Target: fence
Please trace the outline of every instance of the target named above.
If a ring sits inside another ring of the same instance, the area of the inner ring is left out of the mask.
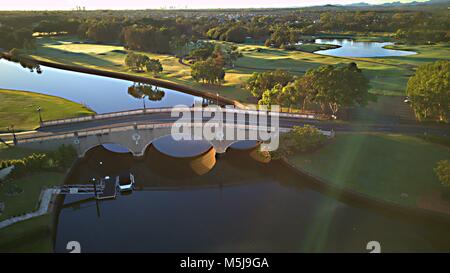
[[[189,107],[179,107],[175,108],[171,107],[165,108],[156,108],[140,109],[116,112],[80,117],[63,119],[44,121],[41,123],[41,127],[56,126],[56,125],[69,124],[96,120],[100,120],[127,116],[140,115],[156,113],[170,113],[173,111],[195,111],[212,112],[217,111],[213,108]],[[225,108],[221,108],[221,111],[228,113],[244,114],[253,115],[267,115],[267,113],[271,116],[277,116],[285,118],[308,119],[312,120],[317,119],[317,116],[313,114],[298,114],[288,113],[270,112],[254,110],[248,110]]]

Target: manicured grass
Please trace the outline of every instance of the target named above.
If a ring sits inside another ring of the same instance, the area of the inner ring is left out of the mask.
[[[39,117],[36,109],[41,106],[42,112],[42,118],[48,120],[80,116],[93,114],[94,112],[79,104],[57,97],[39,94],[31,92],[7,90],[0,89],[0,131],[6,131],[6,127],[13,125],[16,131],[33,129],[39,126]]]
[[[404,96],[407,82],[410,76],[414,74],[414,69],[423,62],[430,62],[440,58],[450,58],[445,56],[450,56],[450,49],[446,45],[408,46],[410,50],[419,51],[417,55],[398,57],[374,58],[340,58],[299,51],[289,51],[266,47],[262,45],[236,44],[244,56],[238,60],[234,69],[227,69],[224,85],[220,86],[199,84],[190,77],[190,67],[179,63],[177,58],[169,55],[144,53],[150,57],[160,59],[164,69],[159,79],[175,82],[213,93],[219,92],[221,95],[244,102],[253,102],[251,94],[242,88],[242,84],[254,72],[258,72],[277,69],[289,70],[296,75],[302,75],[306,70],[326,64],[335,64],[343,62],[356,62],[370,80],[371,87],[370,92],[376,94],[394,96]],[[126,55],[126,51],[122,46],[81,43],[72,37],[39,38],[37,49],[30,54],[39,59],[69,64],[83,65],[89,67],[144,76],[151,74],[136,73],[128,70],[124,63],[124,59]],[[373,40],[388,39],[388,37],[363,37],[359,39]],[[305,45],[307,51],[312,51],[319,45]],[[212,41],[216,43],[228,43],[226,42]],[[403,45],[398,49],[406,49]]]
[[[314,153],[292,156],[289,160],[299,167],[341,187],[352,189],[365,194],[388,201],[396,202],[401,204],[415,206],[418,198],[431,192],[440,190],[440,185],[433,171],[438,160],[450,159],[450,148],[441,145],[433,144],[412,136],[385,134],[369,134],[343,133],[337,135],[336,140]],[[402,197],[402,193],[406,193],[409,197]]]
[[[327,44],[305,43],[307,44],[305,44],[297,45],[296,48],[301,51],[312,53],[319,50],[325,50],[339,48],[339,46]]]
[[[34,153],[43,153],[41,152],[36,150],[28,149],[17,147],[8,147],[4,144],[0,144],[0,161],[4,160],[17,159],[21,159],[28,156],[33,154]]]
[[[46,172],[31,175],[27,177],[10,182],[5,182],[0,185],[0,202],[5,202],[5,210],[0,217],[0,221],[4,220],[11,217],[32,211],[37,209],[39,197],[42,189],[63,184],[64,178],[64,173]],[[6,228],[0,230],[0,253],[7,252],[52,252],[53,250],[51,227],[52,227],[52,216],[48,214],[42,216],[14,224]],[[15,147],[9,148],[0,144],[0,160],[17,159],[25,157],[34,153],[39,153],[39,151]],[[24,191],[19,194],[11,196],[6,194],[9,189],[18,187]]]
[[[49,253],[53,252],[52,233],[52,217],[49,213],[45,215],[14,224],[10,226],[0,230],[0,253]]]
[[[46,172],[33,174],[23,178],[7,182],[0,183],[0,202],[5,203],[5,209],[2,215],[0,215],[0,221],[7,219],[11,217],[34,211],[37,208],[40,194],[43,188],[60,185],[64,182],[64,173]],[[18,194],[10,195],[8,193],[11,189],[15,189],[18,188],[22,190],[22,192]]]

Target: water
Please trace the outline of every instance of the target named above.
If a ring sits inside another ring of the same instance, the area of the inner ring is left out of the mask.
[[[367,252],[366,243],[373,240],[380,241],[383,252],[450,251],[450,240],[447,227],[386,214],[344,201],[313,190],[308,179],[293,173],[280,164],[274,163],[267,165],[253,161],[246,151],[232,150],[218,160],[209,172],[201,176],[185,173],[182,165],[189,165],[188,161],[175,161],[169,166],[162,156],[150,149],[143,159],[138,160],[129,155],[115,154],[100,148],[91,152],[84,161],[78,163],[67,182],[80,183],[92,177],[127,172],[135,174],[137,190],[131,194],[118,196],[115,200],[97,203],[93,200],[82,200],[78,197],[69,196],[60,201],[56,214],[55,251],[67,252],[65,247],[68,241],[79,241],[85,252],[283,252]],[[101,167],[95,167],[97,160],[108,158]]]
[[[316,39],[314,43],[321,44],[329,44],[342,46],[340,48],[316,51],[315,53],[325,55],[335,56],[340,57],[380,57],[403,56],[418,54],[415,52],[398,50],[386,49],[382,47],[389,45],[393,45],[393,43],[385,42],[357,42],[352,40],[346,39]]]
[[[0,62],[0,88],[31,91],[44,94],[58,96],[79,103],[86,105],[97,113],[105,113],[143,108],[143,100],[134,97],[127,92],[134,84],[133,82],[105,77],[68,71],[42,66],[42,75],[35,72],[30,72],[26,69],[22,68],[19,64],[7,61],[3,59]],[[181,104],[189,106],[193,105],[195,101],[202,101],[202,98],[179,92],[162,88],[157,89],[164,92],[164,97],[159,96],[152,101],[146,97],[145,102],[147,108],[169,107]]]

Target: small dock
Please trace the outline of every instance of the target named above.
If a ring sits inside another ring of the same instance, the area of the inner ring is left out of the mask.
[[[102,190],[97,192],[96,198],[99,200],[114,199],[116,198],[117,192],[117,187],[115,179],[107,178],[103,179],[101,181]]]
[[[55,190],[55,194],[68,195],[94,195],[97,200],[101,200],[112,199],[116,198],[117,192],[117,187],[115,179],[108,178],[104,178],[97,184],[92,184],[64,185]]]

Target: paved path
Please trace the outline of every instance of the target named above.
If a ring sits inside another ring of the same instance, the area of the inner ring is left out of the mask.
[[[395,133],[419,135],[428,134],[443,136],[450,136],[450,125],[424,125],[413,123],[404,124],[396,123],[368,124],[358,124],[341,122],[327,121],[321,121],[316,119],[304,118],[280,117],[279,122],[279,126],[283,128],[290,128],[294,126],[302,126],[306,124],[312,125],[324,131],[359,132],[372,132]],[[122,127],[135,125],[152,124],[172,124],[180,118],[172,117],[170,112],[156,112],[151,113],[115,116],[108,118],[86,120],[81,122],[69,123],[43,127],[34,132],[31,132],[27,134],[17,135],[18,140],[24,139],[48,136],[77,132],[88,131],[103,129]],[[244,124],[248,125],[254,125],[249,119],[247,114]],[[4,139],[11,140],[11,136],[4,136]],[[203,118],[203,121],[207,121],[211,118]],[[224,122],[227,123],[226,117],[224,117]]]
[[[53,195],[55,193],[55,189],[45,189],[41,194],[40,206],[39,209],[34,212],[28,213],[24,215],[11,218],[8,219],[1,222],[0,223],[0,229],[4,228],[18,222],[20,222],[36,217],[41,216],[47,213],[48,211],[49,205]]]

